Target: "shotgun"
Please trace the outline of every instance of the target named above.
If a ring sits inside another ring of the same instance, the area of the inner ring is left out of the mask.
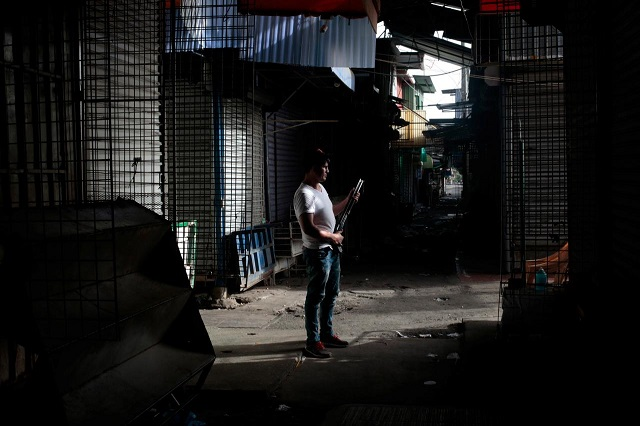
[[[354,192],[348,201],[335,227],[334,232],[343,231],[345,226],[347,218],[351,211],[355,203],[355,195],[360,193],[364,182],[361,178],[359,180],[355,188]],[[340,244],[337,248],[340,253],[342,253],[342,246]]]

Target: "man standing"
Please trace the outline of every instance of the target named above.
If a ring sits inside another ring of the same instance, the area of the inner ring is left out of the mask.
[[[305,313],[306,345],[303,353],[309,357],[326,358],[332,356],[325,347],[348,347],[348,342],[341,340],[333,328],[333,314],[340,287],[340,254],[337,248],[343,241],[342,231],[334,232],[337,216],[343,211],[352,196],[357,203],[359,196],[353,188],[345,199],[334,206],[322,183],[326,181],[329,171],[329,156],[320,149],[314,149],[304,160],[304,178],[294,195],[294,209],[302,231],[303,253],[308,279],[308,283],[304,309]]]

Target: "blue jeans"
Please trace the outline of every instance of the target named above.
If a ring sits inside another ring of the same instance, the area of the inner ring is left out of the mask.
[[[340,261],[340,254],[334,250],[328,248],[318,250],[303,248],[303,258],[306,264],[306,272],[309,279],[308,283],[304,309],[305,313],[306,343],[311,344],[320,340],[320,336],[329,336],[334,334],[332,325],[334,309],[340,289],[340,276],[341,272]]]

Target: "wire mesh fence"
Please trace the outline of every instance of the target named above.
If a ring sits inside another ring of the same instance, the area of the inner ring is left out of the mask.
[[[253,87],[252,38],[252,17],[235,12],[235,2],[220,0],[135,0],[88,0],[34,10],[19,9],[13,19],[2,19],[4,48],[1,129],[5,136],[0,147],[0,235],[4,255],[2,264],[20,282],[51,345],[62,347],[80,339],[118,339],[128,306],[120,306],[118,295],[131,289],[131,273],[137,277],[139,286],[150,282],[139,274],[152,276],[160,281],[170,278],[176,287],[226,286],[229,280],[245,279],[270,265],[242,263],[244,248],[229,246],[234,233],[247,231],[252,239],[255,227],[265,223],[264,144],[261,109],[246,98]],[[165,258],[151,248],[152,243],[164,245],[164,232],[170,232],[178,251]],[[163,278],[156,275],[174,265],[173,254],[179,258],[178,276],[169,273]]]
[[[534,328],[550,318],[549,314],[554,301],[553,294],[562,290],[568,279],[568,175],[563,63],[563,34],[552,26],[531,26],[515,11],[502,14],[501,25],[502,47],[500,61],[502,132],[502,180],[503,262],[503,323],[521,322]]]

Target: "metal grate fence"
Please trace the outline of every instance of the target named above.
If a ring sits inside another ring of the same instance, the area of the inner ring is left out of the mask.
[[[105,219],[104,206],[122,199],[134,202],[171,223],[192,288],[199,283],[223,286],[229,277],[227,241],[234,232],[250,230],[266,221],[264,164],[265,150],[261,107],[247,100],[253,87],[253,16],[237,14],[236,1],[226,0],[88,0],[37,9],[20,8],[2,19],[4,56],[3,66],[0,161],[1,235],[5,244],[18,223],[27,231],[47,217],[44,231],[21,237],[35,239],[70,232],[65,223],[71,219],[79,228],[64,238],[86,238],[86,229],[100,229],[99,246],[89,258],[77,244],[75,252],[42,253],[57,259],[83,259],[81,268],[100,270],[100,274],[74,281],[79,287],[92,286],[97,276],[114,283],[114,292],[91,295],[93,304],[115,303],[118,275],[116,259],[118,232],[114,211]],[[68,208],[82,205],[82,218],[69,218]],[[42,271],[38,279],[54,279]],[[61,209],[57,220],[51,208]],[[19,218],[16,212],[30,210]],[[113,225],[104,230],[105,220]],[[95,207],[95,214],[85,212]]]
[[[527,328],[540,326],[540,321],[549,319],[555,293],[562,290],[568,279],[566,273],[568,262],[568,215],[567,146],[564,95],[563,50],[563,34],[552,26],[531,26],[515,11],[501,16],[501,45],[500,66],[502,129],[502,203],[504,274],[503,324],[519,323]],[[541,276],[535,273],[548,273],[543,286]]]
[[[56,393],[42,412],[57,412],[60,395],[69,409],[69,424],[93,424],[95,420],[77,417],[94,413],[93,406],[109,411],[113,423],[124,424],[179,387],[207,371],[214,359],[212,345],[200,321],[192,294],[197,283],[224,287],[236,271],[230,271],[228,255],[240,258],[244,253],[231,253],[228,242],[237,231],[250,234],[265,222],[264,144],[261,108],[249,101],[254,80],[252,16],[237,14],[235,0],[83,0],[57,4],[20,5],[1,17],[3,83],[0,88],[0,308],[3,332],[0,336],[0,358],[15,361],[0,370],[3,384],[42,385],[38,380],[51,380]],[[126,369],[137,374],[124,379],[147,384],[150,391],[127,395],[109,389]],[[159,375],[145,358],[167,358],[169,367]],[[49,372],[45,379],[37,375],[42,368]]]

